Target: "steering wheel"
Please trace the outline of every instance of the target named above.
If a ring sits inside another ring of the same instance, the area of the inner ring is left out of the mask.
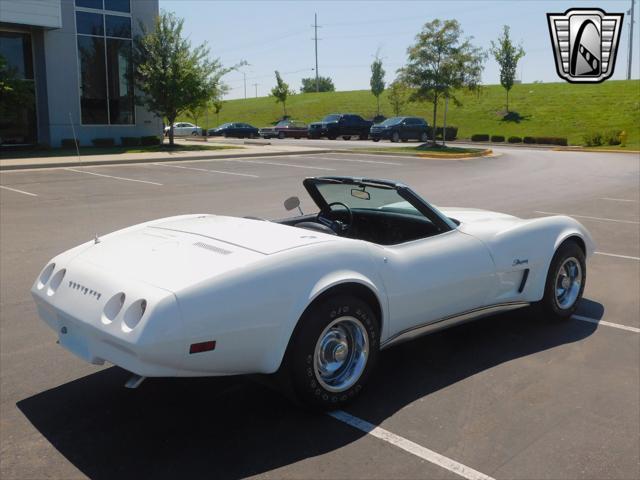
[[[320,211],[317,215],[317,222],[330,228],[338,234],[347,232],[353,226],[354,219],[352,210],[345,204],[341,202],[334,202],[327,205],[327,208]],[[333,206],[341,206],[346,210],[348,219],[346,223],[338,220],[334,220],[330,218]]]

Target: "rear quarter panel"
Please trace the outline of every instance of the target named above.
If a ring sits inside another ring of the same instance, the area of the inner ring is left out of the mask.
[[[345,240],[295,248],[285,252],[269,255],[249,268],[242,268],[218,278],[213,278],[176,294],[185,325],[185,335],[190,343],[212,340],[216,341],[215,351],[185,356],[185,368],[195,373],[212,374],[272,373],[278,369],[295,326],[309,304],[326,290],[340,283],[355,282],[368,286],[378,297],[383,314],[383,326],[387,311],[385,296],[371,256],[364,242]]]

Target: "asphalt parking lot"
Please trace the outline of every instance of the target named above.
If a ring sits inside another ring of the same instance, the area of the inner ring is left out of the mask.
[[[564,152],[508,147],[495,149],[497,156],[472,160],[438,160],[345,153],[2,172],[0,176],[0,389],[1,478],[241,478],[357,478],[636,479],[640,477],[640,173],[638,155]],[[305,212],[314,210],[300,183],[304,177],[319,175],[353,175],[403,180],[435,205],[483,208],[529,217],[560,213],[573,215],[593,233],[598,253],[589,261],[586,292],[575,319],[557,324],[523,310],[487,318],[386,350],[370,386],[357,401],[335,417],[307,413],[293,406],[278,393],[249,378],[150,379],[134,391],[121,388],[128,375],[117,367],[87,365],[55,344],[55,335],[38,319],[28,290],[40,270],[51,256],[100,234],[150,219],[186,213],[212,213],[280,218],[287,215],[281,203],[288,196],[299,195]]]

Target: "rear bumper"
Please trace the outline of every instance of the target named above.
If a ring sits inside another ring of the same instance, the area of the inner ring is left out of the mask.
[[[369,136],[372,139],[389,139],[391,136],[391,132],[387,130],[382,130],[378,131],[370,131]]]
[[[180,351],[183,342],[150,342],[143,345],[136,341],[126,341],[100,328],[89,324],[57,309],[36,297],[36,303],[39,316],[57,334],[59,345],[86,362],[97,365],[101,365],[107,362],[139,375],[149,377],[177,376],[181,374],[181,368],[183,361],[183,355]]]

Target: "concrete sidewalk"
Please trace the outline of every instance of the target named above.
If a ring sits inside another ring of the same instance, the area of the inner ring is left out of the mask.
[[[94,155],[76,156],[16,158],[0,158],[0,171],[6,170],[62,167],[118,164],[127,164],[176,161],[253,157],[309,154],[316,153],[330,153],[330,149],[284,145],[275,146],[271,145],[244,145],[236,149],[229,149],[215,150],[136,153],[129,153]]]

